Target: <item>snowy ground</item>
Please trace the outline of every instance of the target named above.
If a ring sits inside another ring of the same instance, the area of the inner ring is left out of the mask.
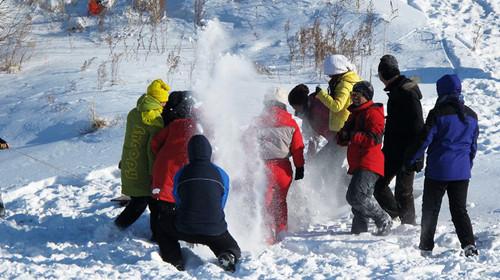
[[[441,1],[420,0],[398,1],[375,1],[376,16],[391,20],[387,26],[377,25],[376,50],[362,74],[366,80],[376,68],[378,59],[385,51],[396,55],[405,74],[420,78],[425,114],[431,109],[436,97],[434,83],[442,74],[455,72],[462,78],[466,103],[478,113],[480,122],[479,150],[469,191],[469,210],[481,256],[466,260],[461,254],[447,206],[444,201],[436,236],[435,258],[422,258],[418,250],[419,227],[397,225],[389,237],[376,237],[369,234],[354,236],[347,234],[350,226],[348,207],[332,207],[332,189],[317,188],[307,176],[304,181],[292,186],[289,207],[291,233],[280,243],[269,247],[259,243],[259,218],[252,209],[259,206],[258,200],[244,205],[246,196],[236,186],[230,195],[227,212],[229,226],[244,251],[241,263],[234,274],[223,273],[208,249],[200,246],[183,249],[187,262],[187,271],[180,273],[160,260],[157,246],[149,242],[148,216],[144,215],[127,231],[121,232],[112,227],[112,220],[122,210],[108,201],[120,193],[120,175],[116,166],[120,156],[126,115],[150,81],[158,77],[166,79],[176,89],[195,89],[203,103],[207,118],[214,122],[219,163],[227,169],[236,184],[241,183],[243,155],[238,142],[239,131],[259,112],[261,98],[267,87],[280,84],[288,89],[301,82],[306,82],[312,87],[325,81],[315,76],[310,67],[289,71],[283,26],[288,19],[294,19],[293,30],[312,22],[325,6],[325,1],[208,1],[207,16],[219,20],[209,24],[204,32],[195,32],[191,23],[192,7],[184,1],[168,1],[169,18],[167,39],[157,36],[160,51],[134,50],[133,39],[139,29],[121,27],[127,20],[126,5],[117,0],[113,22],[106,22],[107,32],[99,33],[96,19],[87,19],[85,32],[67,34],[65,21],[55,21],[38,11],[34,24],[36,52],[19,74],[0,74],[0,136],[10,142],[12,149],[0,153],[0,189],[8,211],[6,219],[0,221],[0,278],[43,279],[52,278],[133,279],[137,278],[188,279],[355,279],[378,278],[403,279],[493,279],[500,278],[500,197],[496,187],[500,170],[500,113],[499,34],[500,26],[498,1],[489,0]],[[111,124],[108,128],[85,134],[90,127],[89,114],[91,107]],[[417,216],[420,212],[423,176],[419,174],[415,182]],[[253,70],[252,61],[276,70],[272,75],[261,76]],[[84,1],[67,9],[73,19],[84,14]],[[168,54],[181,56],[179,67],[169,74]],[[386,102],[381,83],[373,76],[377,101]],[[118,75],[112,75],[112,54],[119,56]],[[117,47],[108,47],[110,35]],[[150,34],[148,30],[144,33],[146,45]]]

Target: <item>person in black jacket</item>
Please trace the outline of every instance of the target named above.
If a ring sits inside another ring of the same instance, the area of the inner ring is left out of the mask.
[[[184,263],[181,253],[179,240],[207,245],[217,257],[220,264],[225,270],[234,272],[236,264],[241,256],[240,248],[235,240],[228,231],[223,209],[226,202],[229,190],[229,178],[225,171],[211,162],[212,147],[206,137],[202,135],[195,135],[188,142],[189,163],[180,169],[174,177],[174,192],[176,206],[173,221],[168,214],[164,217],[160,212],[159,234],[158,239],[161,257],[164,261],[172,264],[179,270],[184,270]]]
[[[407,151],[415,142],[424,125],[421,102],[422,95],[417,84],[411,80],[400,74],[397,61],[395,57],[391,55],[384,55],[381,59],[378,67],[379,77],[385,86],[384,90],[388,92],[387,111],[386,122],[383,146],[383,151],[385,159],[385,176],[379,179],[375,187],[374,195],[377,200],[383,209],[393,218],[399,217],[402,224],[416,224],[413,190],[413,184],[415,172],[411,171],[403,170],[404,161],[408,153]],[[394,177],[396,179],[394,196],[388,185]]]
[[[477,140],[479,132],[477,115],[472,109],[464,105],[463,97],[461,93],[461,82],[457,75],[445,75],[436,82],[438,95],[435,107],[428,114],[424,129],[411,157],[406,163],[406,169],[419,171],[420,166],[415,166],[418,159],[422,158],[427,148],[427,157],[423,197],[420,243],[419,247],[424,255],[430,255],[434,245],[434,236],[442,199],[446,191],[448,195],[450,211],[455,229],[466,257],[478,255],[478,251],[476,247],[471,222],[466,209],[467,192],[474,158],[477,150]]]

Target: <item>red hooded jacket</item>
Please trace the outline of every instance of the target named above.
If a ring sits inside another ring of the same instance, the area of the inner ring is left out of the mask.
[[[379,103],[374,103],[371,100],[359,106],[350,105],[348,109],[351,113],[343,128],[339,132],[337,136],[337,141],[339,145],[348,146],[347,157],[349,168],[348,173],[352,174],[359,168],[371,171],[384,177],[384,156],[381,149],[382,145],[382,138],[384,131],[384,114],[383,105]]]
[[[196,132],[196,123],[194,119],[186,118],[184,119],[177,119],[173,121],[155,135],[151,142],[151,147],[152,151],[155,156],[155,161],[153,165],[152,184],[153,198],[172,203],[176,203],[173,194],[173,178],[177,171],[183,166],[188,163],[188,159],[187,144],[190,139]]]

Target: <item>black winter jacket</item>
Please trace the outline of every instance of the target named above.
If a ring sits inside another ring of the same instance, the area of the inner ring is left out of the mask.
[[[407,151],[415,144],[424,125],[421,102],[422,95],[417,84],[403,75],[401,75],[389,84],[384,90],[388,92],[387,111],[386,122],[383,146],[383,150],[386,162],[390,163],[391,165],[402,166],[406,158],[410,156]]]
[[[225,220],[224,208],[229,190],[229,178],[225,171],[211,162],[212,147],[206,138],[202,135],[195,135],[189,140],[188,147],[189,163],[179,170],[174,177],[174,193],[176,204],[175,228],[180,232],[193,235],[201,235],[216,236],[224,233],[227,229],[227,224]]]

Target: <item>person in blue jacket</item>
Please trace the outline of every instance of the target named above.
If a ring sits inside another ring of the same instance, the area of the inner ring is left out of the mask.
[[[427,149],[422,211],[421,231],[419,248],[423,255],[430,255],[434,246],[434,236],[441,204],[445,191],[448,195],[450,211],[454,225],[464,253],[468,257],[479,254],[475,244],[471,222],[466,209],[466,203],[469,181],[471,177],[471,170],[477,147],[477,140],[479,132],[477,115],[472,109],[464,105],[463,97],[461,93],[461,82],[457,75],[445,75],[437,81],[437,88],[438,98],[434,108],[429,113],[419,143],[415,148],[416,151],[406,165],[406,169],[418,171],[424,166],[417,160],[423,158],[424,152]]]
[[[160,253],[163,260],[173,265],[179,270],[184,270],[184,263],[181,253],[179,240],[207,245],[217,257],[220,265],[226,270],[234,273],[236,264],[241,255],[241,251],[237,243],[228,231],[225,219],[224,208],[227,200],[229,189],[229,177],[224,170],[211,162],[212,148],[207,138],[202,135],[195,135],[188,141],[188,149],[189,163],[181,168],[174,177],[175,212],[172,220],[171,215],[160,216],[158,243],[160,248]]]

